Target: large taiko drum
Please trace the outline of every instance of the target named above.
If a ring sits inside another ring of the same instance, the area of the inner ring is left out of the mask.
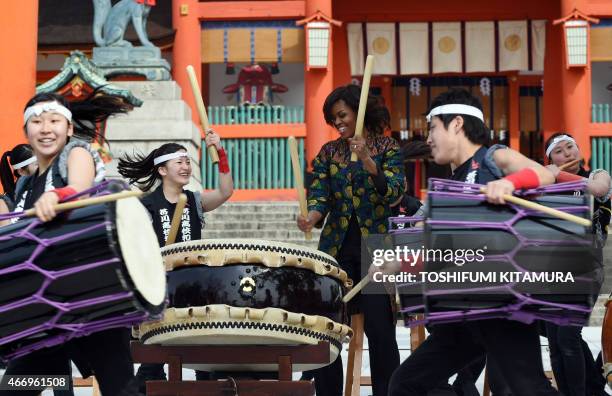
[[[162,248],[168,279],[169,301],[163,320],[143,323],[136,332],[143,343],[170,345],[277,345],[316,344],[320,341],[328,341],[330,346],[330,364],[338,356],[342,345],[353,333],[346,324],[345,309],[342,299],[345,289],[351,285],[346,273],[339,268],[334,258],[317,250],[275,241],[240,239],[211,239],[179,243]],[[272,371],[277,369],[277,365],[190,365],[186,367],[209,371]],[[316,365],[294,365],[294,370],[300,371],[321,367]]]
[[[606,309],[603,323],[602,328],[602,346],[603,370],[603,374],[607,382],[609,387],[612,388],[612,298],[609,298],[606,304]]]
[[[493,318],[505,318],[526,322],[542,320],[564,325],[586,325],[602,283],[601,251],[594,247],[594,238],[591,227],[583,226],[511,204],[503,205],[488,204],[480,192],[481,186],[446,180],[431,179],[429,188],[425,218],[396,218],[391,220],[396,245],[423,251],[423,270],[426,275],[419,275],[415,281],[399,282],[398,287],[403,313],[424,313],[427,323],[442,323]],[[584,187],[583,183],[566,183],[537,189],[531,199],[537,203],[590,220],[592,211],[592,198],[588,195],[573,196],[565,193]],[[416,220],[424,220],[424,228],[397,227]]]
[[[0,358],[9,359],[24,355],[35,350],[56,345],[73,338],[116,327],[128,327],[161,314],[164,308],[166,296],[165,271],[156,238],[145,209],[137,198],[127,198],[112,203],[89,206],[62,214],[49,223],[40,223],[37,219],[25,220],[0,228]]]

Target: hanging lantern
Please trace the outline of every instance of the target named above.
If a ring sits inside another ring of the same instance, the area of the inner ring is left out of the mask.
[[[307,70],[314,69],[327,69],[329,61],[329,54],[331,39],[331,25],[341,26],[341,22],[334,20],[317,10],[317,12],[311,16],[295,23],[299,26],[305,25],[306,45],[307,56],[306,57],[306,66]]]
[[[598,19],[589,17],[576,9],[571,14],[563,18],[554,21],[553,24],[556,25],[563,23],[565,48],[566,54],[566,67],[585,67],[589,65],[590,61],[589,57],[590,53],[589,48],[590,23],[599,23]]]

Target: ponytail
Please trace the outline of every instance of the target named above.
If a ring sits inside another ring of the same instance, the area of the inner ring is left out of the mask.
[[[13,197],[15,189],[15,181],[12,170],[9,164],[9,153],[7,150],[2,156],[0,160],[0,180],[5,194],[9,196],[9,197]]]
[[[154,165],[154,159],[159,156],[176,152],[182,150],[188,151],[184,146],[174,143],[166,143],[146,156],[142,154],[134,154],[133,158],[126,154],[121,158],[118,163],[118,172],[125,178],[129,180],[130,184],[136,184],[142,190],[146,192],[152,189],[158,180],[162,180],[158,171],[159,167],[164,166],[166,162]]]

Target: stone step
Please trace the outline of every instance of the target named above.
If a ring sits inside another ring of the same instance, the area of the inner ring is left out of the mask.
[[[157,120],[153,116],[149,119],[130,119],[129,117],[121,116],[114,118],[107,123],[106,138],[110,141],[141,141],[162,140],[166,141],[189,140],[196,142],[201,141],[199,130],[191,120]]]
[[[153,116],[156,120],[191,120],[191,111],[188,105],[183,101],[179,99],[159,100],[154,100],[150,99],[145,101],[141,107],[136,108],[126,115],[120,115],[115,118],[117,119],[128,118],[131,120],[140,119],[150,120]]]
[[[291,212],[268,213],[270,212],[247,213],[249,212],[225,213],[218,213],[217,210],[206,213],[206,219],[207,223],[210,222],[220,223],[225,222],[241,222],[264,221],[282,221],[295,223],[299,211],[297,208]]]
[[[291,220],[278,221],[276,218],[273,220],[247,221],[243,220],[239,221],[233,217],[224,221],[222,217],[218,217],[211,221],[207,218],[206,221],[206,228],[209,230],[273,230],[287,230],[289,231],[298,230],[296,220],[291,221]],[[321,230],[315,231],[317,234]]]
[[[244,238],[249,239],[255,238],[259,239],[278,240],[280,241],[304,239],[304,232],[299,231],[296,226],[295,230],[214,230],[205,228],[204,234],[206,238],[215,239],[219,238],[226,239]],[[313,232],[313,239],[318,239],[318,238]]]
[[[150,99],[167,99],[174,100],[181,99],[181,87],[174,81],[157,81],[153,82],[145,81],[113,81],[113,85],[130,90],[134,96],[143,101]]]
[[[250,202],[228,202],[211,212],[213,214],[223,214],[224,216],[228,216],[239,213],[295,213],[299,212],[299,206],[298,202],[288,201],[260,202],[248,201]]]

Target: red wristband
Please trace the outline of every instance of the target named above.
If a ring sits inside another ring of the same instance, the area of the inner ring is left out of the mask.
[[[537,174],[533,169],[529,168],[525,168],[521,170],[505,177],[505,179],[513,183],[515,189],[526,189],[535,188],[540,186],[539,178]]]
[[[219,166],[219,172],[222,173],[229,173],[230,171],[228,160],[225,150],[222,148],[217,151],[219,159],[218,168]]]
[[[68,197],[77,194],[77,191],[71,187],[67,186],[62,188],[57,188],[51,191],[55,193],[58,197],[60,202],[65,200]]]
[[[582,176],[563,171],[559,171],[559,172],[556,178],[556,182],[559,183],[568,182],[579,181],[583,179],[583,177]]]

